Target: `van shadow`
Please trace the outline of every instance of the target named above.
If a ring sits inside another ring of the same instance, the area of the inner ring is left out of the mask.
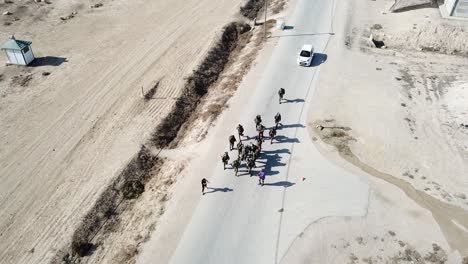
[[[61,57],[50,56],[47,56],[43,57],[36,57],[28,66],[36,67],[45,66],[60,66],[62,63],[67,62],[68,62],[67,58]]]
[[[314,67],[315,67],[320,65],[326,62],[327,58],[328,58],[327,54],[319,53],[314,53],[313,59],[311,65],[309,66]]]

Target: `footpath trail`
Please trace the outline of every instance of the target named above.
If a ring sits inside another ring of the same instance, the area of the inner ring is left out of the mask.
[[[249,137],[255,137],[254,117],[258,114],[262,115],[264,125],[268,128],[274,125],[273,118],[278,111],[282,114],[282,125],[273,144],[266,140],[263,145],[263,153],[257,164],[255,175],[261,168],[265,169],[267,175],[264,186],[259,186],[257,176],[250,177],[245,166],[240,169],[239,177],[235,177],[232,169],[223,170],[220,160],[212,160],[217,163],[212,175],[199,175],[211,179],[209,193],[202,197],[183,234],[171,259],[171,263],[278,263],[293,241],[311,223],[327,216],[351,216],[366,215],[369,187],[364,180],[333,164],[320,154],[311,142],[305,126],[307,110],[321,63],[327,60],[326,46],[330,38],[334,1],[319,1],[297,0],[290,17],[286,20],[291,29],[277,33],[271,37],[279,39],[253,93],[249,98],[239,120],[221,120],[223,126],[231,126],[234,134],[237,123],[243,124]],[[314,44],[316,54],[311,67],[298,67],[295,62],[298,50],[305,43]],[[277,92],[280,87],[285,87],[287,103],[279,104]],[[231,160],[237,157],[237,149],[230,152]],[[245,140],[249,144],[255,139]]]

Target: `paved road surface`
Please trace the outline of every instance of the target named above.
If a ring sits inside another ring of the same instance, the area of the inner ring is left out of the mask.
[[[366,182],[328,161],[314,147],[305,128],[309,101],[312,96],[321,61],[326,59],[324,51],[330,38],[331,24],[333,0],[298,0],[290,18],[286,20],[293,29],[277,33],[283,35],[279,40],[251,100],[239,120],[232,120],[233,124],[242,123],[246,129],[247,135],[255,136],[254,120],[255,114],[261,114],[267,127],[273,125],[273,117],[277,112],[281,112],[284,126],[278,131],[278,141],[271,145],[268,140],[264,144],[264,153],[257,165],[265,168],[267,174],[265,187],[258,185],[257,177],[250,177],[245,171],[238,177],[234,177],[232,170],[223,171],[221,162],[211,180],[211,193],[207,193],[200,202],[179,243],[170,263],[184,264],[189,263],[278,263],[287,251],[289,246],[307,226],[319,219],[329,216],[347,216],[364,215],[366,211],[369,188]],[[305,43],[313,43],[317,53],[313,62],[313,67],[306,68],[297,66],[295,62],[298,50]],[[278,105],[277,89],[284,86],[289,103]],[[232,151],[230,157],[237,157],[236,151]]]

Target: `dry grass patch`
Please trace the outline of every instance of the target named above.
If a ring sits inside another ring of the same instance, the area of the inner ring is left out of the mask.
[[[148,148],[142,145],[139,152],[130,162],[127,166],[108,186],[100,196],[93,207],[89,211],[73,234],[71,243],[69,247],[58,254],[53,261],[55,263],[66,263],[74,259],[90,255],[95,248],[99,245],[99,241],[93,241],[97,234],[102,231],[102,233],[111,232],[119,222],[119,208],[122,204],[131,205],[131,201],[139,197],[144,191],[146,184],[152,175],[156,174],[155,169],[162,164],[162,161],[152,154]]]
[[[263,7],[265,3],[265,0],[248,0],[245,5],[240,8],[240,14],[247,18],[252,19],[256,18],[259,12]]]
[[[209,87],[218,80],[228,61],[232,51],[236,48],[240,35],[247,33],[250,29],[249,24],[233,22],[224,27],[222,36],[208,53],[206,57],[187,80],[181,97],[176,102],[172,110],[156,129],[152,136],[151,141],[156,147],[163,148],[168,147],[174,140],[177,136],[181,127],[189,118],[196,108],[202,98],[207,92]]]
[[[157,89],[159,86],[161,81],[159,80],[155,85],[144,94],[144,99],[145,101],[149,101],[149,100],[153,99],[153,98],[157,91]]]
[[[311,124],[315,129],[315,131],[319,136],[322,140],[322,141],[335,147],[340,154],[348,156],[352,156],[353,154],[349,145],[352,142],[357,140],[347,133],[351,130],[349,127],[337,126],[334,119],[327,119],[323,121],[316,121]]]

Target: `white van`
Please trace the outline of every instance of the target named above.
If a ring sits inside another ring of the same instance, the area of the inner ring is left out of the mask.
[[[298,54],[297,63],[300,66],[309,66],[311,65],[314,53],[314,49],[312,45],[308,44],[304,45],[303,46]]]

